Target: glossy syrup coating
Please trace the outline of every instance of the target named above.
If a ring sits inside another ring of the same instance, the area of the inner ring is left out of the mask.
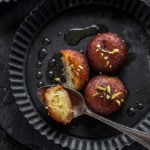
[[[84,92],[85,99],[88,107],[93,111],[99,114],[104,115],[109,115],[114,113],[118,111],[122,106],[125,100],[127,92],[124,85],[123,84],[117,77],[111,77],[104,75],[98,75],[100,76],[96,76],[91,79],[86,86]]]
[[[107,74],[113,73],[119,70],[124,64],[127,57],[127,50],[124,41],[116,34],[110,33],[110,32],[108,33],[104,33],[96,35],[90,42],[87,47],[87,56],[89,63],[94,70]]]

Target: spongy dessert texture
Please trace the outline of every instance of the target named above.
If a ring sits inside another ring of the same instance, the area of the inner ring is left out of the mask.
[[[77,81],[76,78],[73,82],[73,78],[75,78],[73,74],[71,66],[69,65],[69,61],[63,57],[61,59],[63,63],[65,73],[66,79],[66,85],[71,88],[76,89],[77,85]]]
[[[73,118],[73,110],[71,100],[67,91],[68,90],[65,90],[61,85],[57,85],[54,87],[48,88],[45,93],[45,100],[46,106],[48,110],[50,116],[56,121],[65,125],[66,124],[70,122]]]
[[[84,55],[81,53],[75,50],[61,50],[62,57],[61,59],[64,67],[64,71],[66,79],[66,84],[67,86],[76,90],[82,90],[85,84],[88,80],[89,76],[89,69],[87,61]]]

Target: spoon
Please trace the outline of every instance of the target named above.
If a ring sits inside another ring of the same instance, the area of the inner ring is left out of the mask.
[[[69,88],[65,86],[63,87],[68,91],[70,98],[72,102],[73,110],[74,114],[74,118],[76,118],[80,116],[85,114],[102,122],[114,128],[127,135],[131,138],[144,146],[148,149],[150,150],[150,134],[136,129],[130,128],[126,126],[113,121],[104,117],[93,112],[86,106],[84,97],[83,96],[81,93],[73,89]],[[47,88],[53,87],[53,85],[49,85],[51,86],[46,86],[42,87],[37,90],[37,95],[40,101],[44,104],[44,95]]]

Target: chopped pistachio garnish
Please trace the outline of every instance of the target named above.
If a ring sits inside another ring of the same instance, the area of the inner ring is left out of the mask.
[[[95,97],[99,95],[98,91],[97,93],[96,91],[93,95],[93,97]]]
[[[98,43],[96,46],[97,49],[100,49],[101,47],[100,43],[99,45]]]
[[[104,56],[103,52],[102,54],[101,52],[101,56]]]
[[[60,82],[60,78],[54,78],[55,81]]]
[[[101,46],[102,45],[98,44],[96,46],[96,52],[100,51]]]
[[[76,75],[79,76],[79,74],[80,73],[76,72]]]
[[[124,99],[121,99],[121,102],[124,102]]]
[[[105,53],[109,53],[109,51],[105,49],[101,49],[101,51]]]
[[[79,65],[79,67],[82,71],[84,69],[83,66]]]
[[[106,49],[101,49],[102,52],[110,54],[114,54],[119,52],[119,49],[116,48],[114,49],[111,51],[110,51]]]
[[[48,109],[48,106],[45,106],[45,109]]]
[[[106,95],[106,99],[109,100],[110,99],[110,95]]]
[[[109,85],[107,85],[106,88],[107,93],[111,94],[109,93],[111,93],[111,89]]]
[[[81,71],[80,68],[76,68],[78,69],[76,70],[80,72]]]
[[[57,93],[55,93],[54,96],[59,96],[59,94]]]
[[[112,65],[109,65],[109,68],[112,68]]]
[[[74,64],[71,64],[70,67],[73,68],[74,68]]]
[[[99,86],[97,86],[97,89],[100,90],[105,91],[106,89],[106,88]]]
[[[119,100],[116,100],[116,102],[120,107],[121,103]]]
[[[120,92],[115,93],[113,94],[111,99],[115,99],[117,97],[122,93]]]
[[[106,61],[106,66],[108,66],[110,62],[111,61]]]
[[[119,52],[119,49],[116,48],[114,49],[110,52],[108,53],[110,54],[114,54]]]
[[[104,59],[107,60],[108,58],[108,56],[105,56]]]

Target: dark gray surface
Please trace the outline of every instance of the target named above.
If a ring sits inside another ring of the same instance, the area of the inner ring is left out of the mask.
[[[22,119],[22,114],[19,112],[12,96],[11,92],[9,88],[8,77],[7,66],[9,51],[9,47],[16,30],[18,27],[20,23],[29,12],[34,6],[42,0],[32,0],[28,1],[24,0],[20,0],[19,2],[13,2],[10,4],[0,4],[0,78],[3,80],[0,80],[0,107],[1,111],[0,116],[0,122],[1,126],[5,129],[7,128],[7,132],[20,142],[30,147],[34,150],[34,149],[39,150],[46,150],[48,149],[59,150],[63,149],[59,146],[55,145],[51,142],[46,140],[46,138],[40,135],[39,134],[39,133],[35,131],[31,125],[28,125],[27,121],[23,118]],[[0,146],[0,150],[11,150],[15,149],[15,150],[19,149],[24,150],[24,148],[17,143],[8,136],[3,131],[1,132],[0,130],[0,135],[1,141]],[[144,150],[144,148],[138,144],[133,144],[129,147],[125,148],[127,150]],[[16,135],[15,130],[20,130],[19,134]],[[12,114],[11,116],[8,114]]]
[[[0,128],[0,150],[30,150],[30,149],[26,147],[27,146],[21,144],[15,140],[6,133],[5,132],[4,130]]]

